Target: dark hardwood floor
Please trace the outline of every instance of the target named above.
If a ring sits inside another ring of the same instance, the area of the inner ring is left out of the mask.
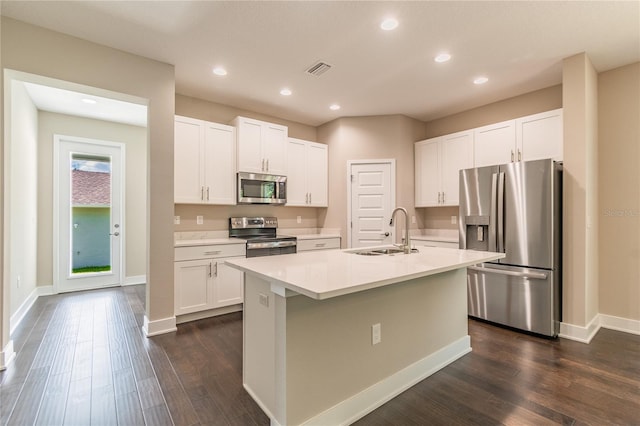
[[[109,424],[130,425],[269,425],[269,420],[242,387],[242,316],[238,313],[180,325],[177,332],[146,339],[141,331],[144,308],[144,285],[40,297],[13,335],[17,358],[7,370],[0,373],[0,424],[17,425]],[[358,421],[356,425],[542,425],[547,424],[640,425],[640,336],[602,329],[589,345],[561,339],[550,340],[518,333],[475,321],[469,321],[473,352],[426,379]]]

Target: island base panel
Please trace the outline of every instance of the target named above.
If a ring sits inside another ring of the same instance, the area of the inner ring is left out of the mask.
[[[408,387],[470,351],[467,326],[466,273],[461,269],[325,300],[316,300],[300,295],[284,297],[271,292],[271,283],[248,273],[245,280],[245,324],[244,385],[275,424],[319,424],[326,421],[348,423],[364,415]],[[373,324],[381,324],[381,343],[372,345],[371,329]]]

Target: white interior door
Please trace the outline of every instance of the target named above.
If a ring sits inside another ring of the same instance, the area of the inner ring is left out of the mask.
[[[124,145],[116,143],[56,135],[54,143],[54,288],[59,292],[64,292],[118,285],[122,284],[122,246],[124,241],[122,216],[123,210],[124,164]]]
[[[389,224],[395,200],[395,169],[393,160],[382,160],[378,162],[350,162],[350,175],[351,179],[350,186],[350,247],[356,248],[369,246],[391,244],[393,240],[392,226]]]

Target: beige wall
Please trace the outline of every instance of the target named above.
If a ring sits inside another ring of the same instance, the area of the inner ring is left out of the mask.
[[[414,142],[424,138],[424,123],[401,115],[386,116],[352,117],[341,118],[318,127],[318,141],[329,144],[329,162],[330,166],[329,183],[329,208],[325,211],[321,211],[318,219],[320,226],[331,228],[341,228],[343,248],[347,243],[347,162],[351,160],[396,159],[396,205],[406,207],[410,216],[415,215],[414,202]],[[411,228],[421,227],[422,223],[416,223]]]
[[[153,321],[173,316],[173,235],[171,225],[173,218],[173,122],[175,98],[175,82],[173,66],[13,20],[2,17],[1,32],[2,68],[18,71],[57,80],[62,84],[98,95],[114,96],[124,100],[136,100],[149,103],[148,121],[147,196],[147,241],[148,253],[146,262],[147,288],[147,317]],[[4,286],[3,311],[0,316],[2,323],[2,348],[9,343],[8,326],[8,311],[5,307],[8,286]],[[3,134],[3,148],[7,142]],[[2,195],[2,203],[6,203]]]
[[[180,216],[181,225],[174,225],[174,231],[195,231],[228,230],[228,217],[239,216],[274,216],[278,218],[278,228],[316,228],[318,224],[318,212],[326,209],[313,208],[278,206],[212,206],[175,204],[175,215]],[[176,94],[176,114],[208,121],[227,124],[238,116],[243,116],[288,126],[288,135],[292,137],[313,141],[317,140],[317,128],[299,123],[207,101]],[[202,215],[204,221],[202,225],[195,224],[197,215]],[[300,216],[300,224],[296,221]]]
[[[581,54],[563,60],[564,163],[563,184],[564,189],[563,220],[563,322],[585,328],[598,314],[598,282],[597,269],[598,261],[597,238],[598,217],[597,212],[597,160],[595,154],[597,147],[597,75],[587,55]]]
[[[53,191],[53,138],[55,134],[123,143],[125,147],[126,159],[125,177],[126,181],[125,196],[125,259],[125,278],[146,274],[146,181],[147,135],[146,128],[98,120],[40,111],[38,118],[38,285],[53,285],[53,243],[52,239]]]
[[[487,125],[555,109],[562,107],[562,85],[557,85],[518,96],[432,121],[426,123],[426,138],[430,138]],[[458,225],[451,223],[451,216],[458,215],[458,207],[432,207],[418,209],[418,214],[422,215],[422,219],[425,228],[450,229],[458,229]]]
[[[600,313],[640,321],[640,118],[640,63],[636,63],[603,73],[598,76],[599,152],[599,181],[598,190],[600,201],[598,212],[599,220],[599,293]]]
[[[9,240],[7,256],[9,265],[10,305],[9,314],[14,315],[20,306],[25,302],[36,286],[37,221],[37,211],[38,201],[37,186],[38,166],[32,159],[37,156],[38,116],[37,110],[21,82],[14,81],[11,85],[11,140],[15,141],[8,150],[9,182],[5,197],[11,201],[7,236]]]

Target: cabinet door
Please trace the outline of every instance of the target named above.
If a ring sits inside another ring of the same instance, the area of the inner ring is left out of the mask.
[[[244,275],[242,271],[232,268],[224,263],[224,259],[214,263],[214,286],[212,306],[216,308],[236,304],[243,303]]]
[[[466,131],[444,136],[440,144],[440,153],[441,189],[443,194],[441,201],[441,205],[459,205],[459,170],[473,167],[473,131]]]
[[[420,207],[437,206],[439,201],[438,197],[440,189],[438,162],[438,143],[441,138],[436,138],[415,143],[415,203],[416,207]]]
[[[182,261],[174,263],[174,278],[175,314],[177,315],[190,313],[208,309],[212,298],[211,274],[213,261],[205,259],[204,260]]]
[[[475,129],[474,132],[474,167],[480,167],[492,165],[506,164],[513,161],[517,161],[515,148],[516,142],[515,121],[511,120]]]
[[[562,161],[563,155],[563,118],[562,109],[550,111],[525,117],[516,120],[518,150],[521,150],[522,156],[522,161],[534,160],[551,158],[557,161]]]
[[[287,127],[264,122],[263,134],[263,156],[265,163],[264,172],[270,174],[287,176],[287,139],[288,131]]]
[[[235,156],[236,152],[235,131],[234,127],[213,123],[205,123],[205,133],[203,145],[204,183],[205,188],[204,195],[204,202],[212,204],[235,205]]]
[[[201,121],[184,117],[176,117],[174,128],[174,203],[201,203],[203,190],[201,180],[200,144],[201,142],[203,125]]]
[[[309,205],[316,207],[328,207],[328,149],[327,145],[312,143],[308,143],[307,148],[307,159],[306,163],[307,183],[307,191],[309,194]]]
[[[304,140],[289,138],[287,155],[288,159],[287,192],[287,206],[307,206],[308,197],[307,186],[307,166],[306,162],[307,144]]]
[[[262,141],[263,127],[260,121],[243,118],[239,118],[235,123],[237,128],[238,156],[238,171],[243,172],[263,173],[263,168]]]

